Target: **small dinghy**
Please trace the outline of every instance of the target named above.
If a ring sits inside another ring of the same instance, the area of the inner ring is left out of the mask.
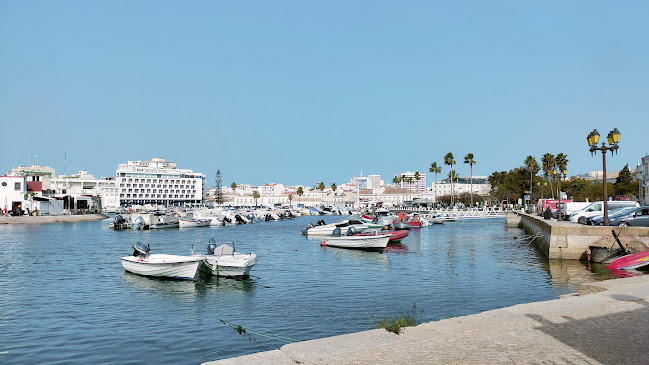
[[[256,263],[256,256],[254,253],[246,254],[236,252],[234,242],[216,242],[211,238],[208,244],[196,244],[192,245],[192,257],[199,257],[203,262],[199,269],[205,272],[210,273],[215,276],[235,277],[244,276],[248,276],[252,268]],[[195,247],[206,246],[206,254],[199,254],[195,252]]]
[[[194,279],[199,266],[203,259],[199,257],[161,254],[150,254],[150,246],[147,244],[146,248],[139,242],[133,245],[134,251],[132,255],[121,258],[122,265],[125,270],[132,273],[144,276],[189,279]]]

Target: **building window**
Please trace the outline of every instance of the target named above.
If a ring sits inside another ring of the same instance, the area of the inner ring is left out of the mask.
[[[21,184],[20,182],[16,182],[14,186],[14,189],[17,191],[21,190]]]

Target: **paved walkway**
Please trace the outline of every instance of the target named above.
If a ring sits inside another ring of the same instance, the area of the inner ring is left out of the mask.
[[[649,364],[649,275],[612,280],[582,286],[582,295],[543,302],[529,303],[468,316],[437,321],[405,329],[398,336],[381,329],[284,345],[281,349],[207,363],[213,365],[265,364],[281,365],[310,364],[557,364]]]

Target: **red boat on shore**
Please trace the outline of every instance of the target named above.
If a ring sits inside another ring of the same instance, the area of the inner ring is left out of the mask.
[[[608,269],[615,270],[629,270],[638,269],[643,267],[649,265],[649,250],[644,251],[633,254],[623,256],[611,262],[607,267]]]
[[[369,236],[381,234],[382,235],[389,234],[390,236],[388,243],[394,243],[399,242],[404,238],[408,236],[408,230],[383,230],[381,231],[375,231],[359,233],[355,234],[357,236]]]

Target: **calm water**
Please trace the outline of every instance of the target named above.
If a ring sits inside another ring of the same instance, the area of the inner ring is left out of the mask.
[[[522,239],[522,230],[506,228],[505,219],[456,222],[413,230],[400,246],[389,246],[385,253],[369,252],[320,247],[319,240],[306,239],[298,232],[321,217],[304,217],[292,220],[237,226],[143,231],[110,231],[108,221],[85,223],[29,225],[0,225],[0,363],[134,363],[196,363],[278,348],[286,343],[260,334],[240,334],[221,320],[292,339],[305,340],[372,329],[371,321],[408,312],[415,306],[422,321],[429,321],[464,315],[526,302],[554,299],[560,295],[578,290],[579,283],[609,278],[607,271],[594,272],[579,262],[548,262]],[[220,241],[235,241],[238,252],[256,252],[258,261],[249,280],[203,277],[194,282],[145,278],[124,272],[119,258],[130,254],[132,244],[138,241],[151,244],[152,253],[189,254],[192,243],[205,242],[212,237]],[[341,217],[328,217],[327,224]]]

